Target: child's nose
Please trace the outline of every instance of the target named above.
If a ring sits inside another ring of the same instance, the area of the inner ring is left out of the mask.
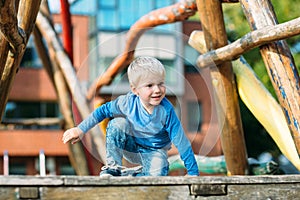
[[[156,92],[160,92],[160,87],[158,85],[154,85],[153,89],[155,93]]]

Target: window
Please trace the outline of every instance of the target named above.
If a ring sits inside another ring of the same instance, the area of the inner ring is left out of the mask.
[[[103,10],[97,14],[97,20],[98,26],[102,27],[99,29],[101,30],[113,30],[119,27],[118,17],[116,12],[117,11],[108,9],[107,10]]]
[[[39,157],[34,157],[30,156],[26,157],[11,156],[9,159],[9,175],[35,175],[40,174],[40,168]],[[76,175],[76,173],[73,167],[72,167],[68,157],[66,156],[62,156],[50,157],[46,155],[45,165],[46,169],[46,175]],[[1,170],[0,168],[0,173],[2,173]]]
[[[76,175],[76,173],[74,169],[71,165],[70,161],[69,161],[68,157],[56,157],[56,163],[57,175]]]
[[[9,174],[12,175],[26,175],[26,163],[24,162],[18,162],[14,163],[10,163],[9,170]]]
[[[4,114],[3,121],[8,120],[14,121],[12,120],[14,119],[22,119],[43,118],[57,118],[60,114],[58,106],[58,104],[53,102],[8,102],[6,106],[5,112]],[[23,129],[41,129],[39,128],[48,129],[58,129],[60,128],[58,122],[57,124],[47,125],[46,127],[46,125],[42,127],[37,125],[16,125],[16,127],[14,128]]]
[[[175,66],[175,61],[173,60],[161,60],[160,58],[161,63],[165,66],[166,72],[166,84],[172,86],[176,85],[178,80],[177,81],[178,77],[176,73],[178,73],[176,67],[175,69],[176,64]]]
[[[97,25],[99,30],[104,31],[117,31],[128,30],[132,24],[133,24],[142,16],[156,9],[167,6],[171,5],[175,2],[171,0],[164,1],[160,0],[118,0],[120,1],[114,0],[110,1],[104,0],[99,0],[98,2]],[[175,29],[174,27],[168,24],[167,28]]]
[[[187,127],[189,132],[199,132],[201,131],[202,119],[202,107],[200,102],[193,101],[189,101],[187,104],[187,113],[188,127]]]
[[[101,8],[115,8],[117,4],[117,0],[108,0],[110,1],[104,0],[99,0],[100,9]]]

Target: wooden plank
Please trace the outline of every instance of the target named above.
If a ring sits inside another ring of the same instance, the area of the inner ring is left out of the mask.
[[[282,183],[280,184],[292,183],[296,184],[300,183],[300,175],[273,175],[271,176],[267,175],[262,176],[209,176],[191,177],[179,176],[171,177],[173,176],[159,177],[119,177],[103,178],[95,176],[90,177],[84,176],[79,177],[74,176],[60,177],[64,179],[64,184],[69,186],[72,185],[89,185],[87,184],[96,185],[101,185],[105,186],[112,185],[167,185],[204,184],[227,184],[225,185],[232,184],[271,184]]]
[[[231,63],[229,61],[217,66],[214,65],[210,68],[214,91],[215,104],[217,109],[219,125],[222,131],[221,136],[222,147],[227,165],[227,170],[229,175],[242,175],[247,174],[247,156],[241,119],[235,81]],[[223,19],[223,14],[220,0],[197,0],[197,5],[201,22],[202,29],[204,33],[207,48],[210,50],[218,48],[226,45],[228,40]]]
[[[50,197],[54,199],[70,199],[83,197],[86,199],[104,199],[108,200],[123,199],[161,199],[159,200],[166,199],[188,199],[189,195],[189,188],[187,184],[183,186],[135,186],[127,187],[129,186],[107,187],[96,187],[98,188],[90,187],[82,187],[75,190],[71,187],[61,188],[60,189],[56,188],[48,188],[44,190],[43,196]]]
[[[59,176],[47,177],[25,176],[0,176],[0,199],[15,199],[22,195],[28,199],[32,199],[37,196],[42,199],[136,199],[207,199],[286,199],[297,199],[300,195],[300,175],[274,175],[272,176],[233,176],[189,177],[175,176],[177,177],[120,177],[104,178],[93,176]]]
[[[38,188],[40,192],[38,196],[45,200],[48,199],[84,199],[82,200],[91,199],[95,200],[108,199],[106,200],[115,199],[147,199],[156,200],[172,199],[176,200],[181,199],[202,199],[200,200],[211,199],[229,200],[236,199],[275,199],[279,200],[294,199],[299,199],[300,193],[300,188],[299,184],[295,185],[291,184],[276,184],[272,185],[231,185],[227,186],[227,193],[223,195],[195,195],[190,193],[188,185],[178,186],[133,186],[103,187],[94,187],[90,186],[84,187],[42,187]],[[19,191],[23,189],[19,187],[8,187],[4,188],[0,188],[0,199],[13,200],[20,196]],[[33,199],[32,197],[27,199]]]
[[[0,199],[10,200],[11,198],[12,200],[16,199],[15,196],[15,188],[13,187],[0,187]]]
[[[64,180],[62,176],[54,176],[52,177],[48,176],[44,177],[36,176],[0,176],[0,187],[15,186],[60,186],[64,185]]]
[[[0,176],[0,187],[19,186],[19,187],[24,186],[48,186],[59,187],[63,186],[72,187],[84,187],[88,186],[99,187],[130,186],[169,185],[190,185],[194,184],[203,185],[245,185],[288,184],[293,184],[297,185],[300,184],[300,174],[292,174],[290,175],[275,175],[247,176],[200,176],[196,177],[182,176],[175,176],[153,177],[133,177],[129,176],[119,177],[110,177],[88,176],[24,176],[20,175],[6,176]]]
[[[248,185],[229,185],[227,189],[228,197],[231,197],[228,199],[234,199],[232,198],[239,199],[270,199],[283,200],[292,199],[294,200],[299,199],[300,195],[299,188],[300,184],[280,184],[274,183],[272,184]]]

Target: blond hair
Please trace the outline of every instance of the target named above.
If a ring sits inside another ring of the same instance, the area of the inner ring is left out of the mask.
[[[164,81],[165,77],[165,69],[162,63],[157,59],[153,57],[148,57],[144,56],[146,57],[139,57],[134,60],[129,66],[127,71],[128,75],[129,82],[132,87],[136,87],[140,84],[142,80],[146,78],[150,75],[154,75],[156,77],[161,77]]]

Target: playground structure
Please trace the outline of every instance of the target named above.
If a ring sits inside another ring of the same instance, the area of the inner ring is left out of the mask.
[[[10,0],[0,4],[1,13],[0,20],[1,33],[0,38],[0,71],[1,76],[0,91],[1,95],[0,104],[1,113],[3,113],[10,89],[26,46],[27,39],[33,30],[38,49],[45,66],[56,87],[65,120],[68,127],[74,126],[71,114],[71,106],[70,97],[72,95],[81,118],[85,118],[90,112],[88,101],[103,85],[109,84],[120,70],[126,67],[134,57],[134,50],[138,40],[144,32],[155,26],[184,20],[198,12],[200,16],[203,31],[195,30],[188,43],[203,54],[196,60],[199,67],[210,65],[212,78],[214,83],[223,82],[225,90],[218,88],[219,84],[214,84],[216,105],[221,118],[225,119],[221,138],[223,148],[227,174],[234,176],[204,177],[147,177],[135,178],[129,177],[102,179],[98,177],[73,176],[67,177],[62,176],[48,177],[0,176],[0,190],[1,198],[8,199],[78,198],[78,197],[99,199],[103,196],[108,199],[124,197],[161,199],[174,198],[195,199],[198,195],[203,198],[230,199],[240,198],[251,199],[264,199],[268,198],[295,199],[299,197],[300,184],[298,175],[247,176],[248,170],[248,163],[237,100],[237,92],[250,90],[260,95],[266,95],[263,91],[256,90],[257,86],[252,85],[258,80],[250,78],[252,72],[239,70],[248,70],[246,62],[241,55],[254,47],[259,47],[279,101],[275,103],[268,97],[257,103],[265,105],[270,104],[278,110],[283,111],[278,119],[264,122],[267,116],[262,116],[261,123],[266,123],[267,129],[283,152],[299,170],[299,121],[300,113],[299,74],[294,64],[293,58],[286,43],[281,40],[300,34],[299,18],[290,21],[282,24],[278,24],[270,1],[260,0],[236,1],[186,0],[171,6],[154,11],[143,17],[134,25],[128,33],[128,38],[125,54],[115,60],[98,82],[94,83],[86,95],[79,89],[74,90],[74,85],[80,85],[70,58],[65,52],[49,21],[49,14],[45,1],[31,0],[22,0],[18,1]],[[252,30],[249,34],[238,40],[229,44],[225,31],[221,3],[237,3],[241,4]],[[83,159],[82,146],[69,146],[72,150],[70,157],[78,175],[87,175],[87,164]],[[100,157],[103,156],[104,141],[97,132],[91,132],[91,138],[99,150]],[[274,134],[278,129],[271,130],[274,123],[286,126],[281,133]],[[51,56],[46,54],[46,49],[42,41],[42,36],[47,43]],[[258,108],[251,108],[251,101],[248,106],[251,111],[260,113]],[[250,96],[245,96],[244,101],[249,100]],[[233,76],[238,76],[236,84]],[[146,20],[150,15],[153,20]],[[250,86],[244,90],[242,86]],[[161,18],[161,13],[167,17]],[[211,62],[216,64],[211,68]],[[36,20],[36,27],[33,26]]]
[[[287,45],[282,39],[300,34],[299,18],[283,24],[278,25],[275,14],[270,1],[257,0],[223,1],[200,0],[194,1],[187,0],[152,12],[142,18],[133,25],[129,31],[127,45],[122,56],[116,58],[108,69],[98,82],[93,84],[87,94],[79,90],[73,91],[72,84],[80,85],[70,59],[61,45],[47,17],[47,11],[43,2],[40,7],[40,1],[30,1],[20,0],[18,13],[14,8],[16,1],[6,1],[1,6],[1,52],[1,81],[0,90],[1,96],[0,107],[1,113],[3,113],[10,89],[26,46],[27,39],[32,31],[37,39],[40,54],[43,58],[43,64],[48,70],[57,89],[63,109],[63,115],[69,127],[74,126],[71,116],[70,95],[73,98],[82,119],[90,114],[89,101],[95,92],[101,89],[103,85],[110,84],[114,77],[131,62],[134,57],[134,51],[139,39],[145,31],[158,25],[184,20],[198,12],[201,20],[203,37],[196,33],[190,41],[191,45],[203,54],[199,56],[197,63],[199,67],[211,66],[211,76],[215,83],[222,83],[225,89],[220,88],[220,84],[214,84],[215,98],[220,120],[224,122],[221,139],[226,162],[228,175],[246,175],[248,172],[247,152],[246,151],[237,98],[237,91],[242,85],[236,85],[234,77],[236,72],[230,61],[239,57],[247,51],[255,47],[259,47],[275,91],[279,101],[280,107],[284,114],[280,117],[281,121],[273,121],[273,123],[285,124],[288,130],[275,136],[276,143],[280,146],[282,151],[299,170],[300,134],[300,110],[299,106],[300,98],[300,91],[299,74]],[[221,5],[223,3],[237,3],[241,4],[252,31],[238,41],[228,44]],[[192,193],[196,191],[195,196],[204,194],[196,193],[207,186],[208,181],[210,188],[225,188],[231,184],[246,184],[236,178],[225,180],[221,186],[216,186],[219,180],[210,179],[200,183],[200,179],[186,177],[183,181],[167,179],[165,183],[153,180],[143,185],[138,178],[135,183],[132,179],[110,180],[100,185],[110,184],[111,186],[133,184],[148,187],[152,184],[160,186],[167,184],[176,189],[176,184],[187,185],[184,189]],[[252,183],[277,184],[284,185],[277,190],[290,188],[286,185],[298,183],[292,188],[299,191],[299,182],[296,177],[285,176],[283,180],[274,176],[274,178],[258,178]],[[71,155],[77,173],[83,175],[87,174],[86,162],[82,160],[80,155],[76,153],[76,157]],[[99,156],[103,158],[104,139],[100,137],[98,133],[92,131],[90,136],[99,150]],[[54,58],[51,62],[41,41],[42,35],[46,41]],[[55,186],[67,186],[70,180],[66,178],[62,180],[58,180],[59,184]],[[96,181],[92,184],[83,178],[82,182],[75,187],[79,187],[85,184],[97,186]],[[69,146],[75,152],[83,152],[80,146]],[[40,180],[35,185],[41,187],[48,185],[53,186]],[[0,183],[6,187],[10,186],[14,188],[14,183]],[[53,76],[53,70],[60,74],[59,78]],[[199,190],[188,188],[197,185],[201,188]],[[273,100],[266,100],[257,104],[266,104]],[[261,186],[255,186],[254,190],[262,191]],[[14,13],[5,17],[2,13]],[[25,188],[31,184],[21,184]],[[297,193],[292,193],[290,197],[295,197]],[[33,29],[35,21],[37,29]],[[2,12],[7,9],[12,12]],[[193,46],[195,43],[203,46]],[[273,126],[272,121],[268,126]],[[235,69],[241,69],[241,65]],[[16,27],[19,22],[20,28]],[[10,34],[10,30],[15,34]],[[161,18],[162,13],[165,17]]]

